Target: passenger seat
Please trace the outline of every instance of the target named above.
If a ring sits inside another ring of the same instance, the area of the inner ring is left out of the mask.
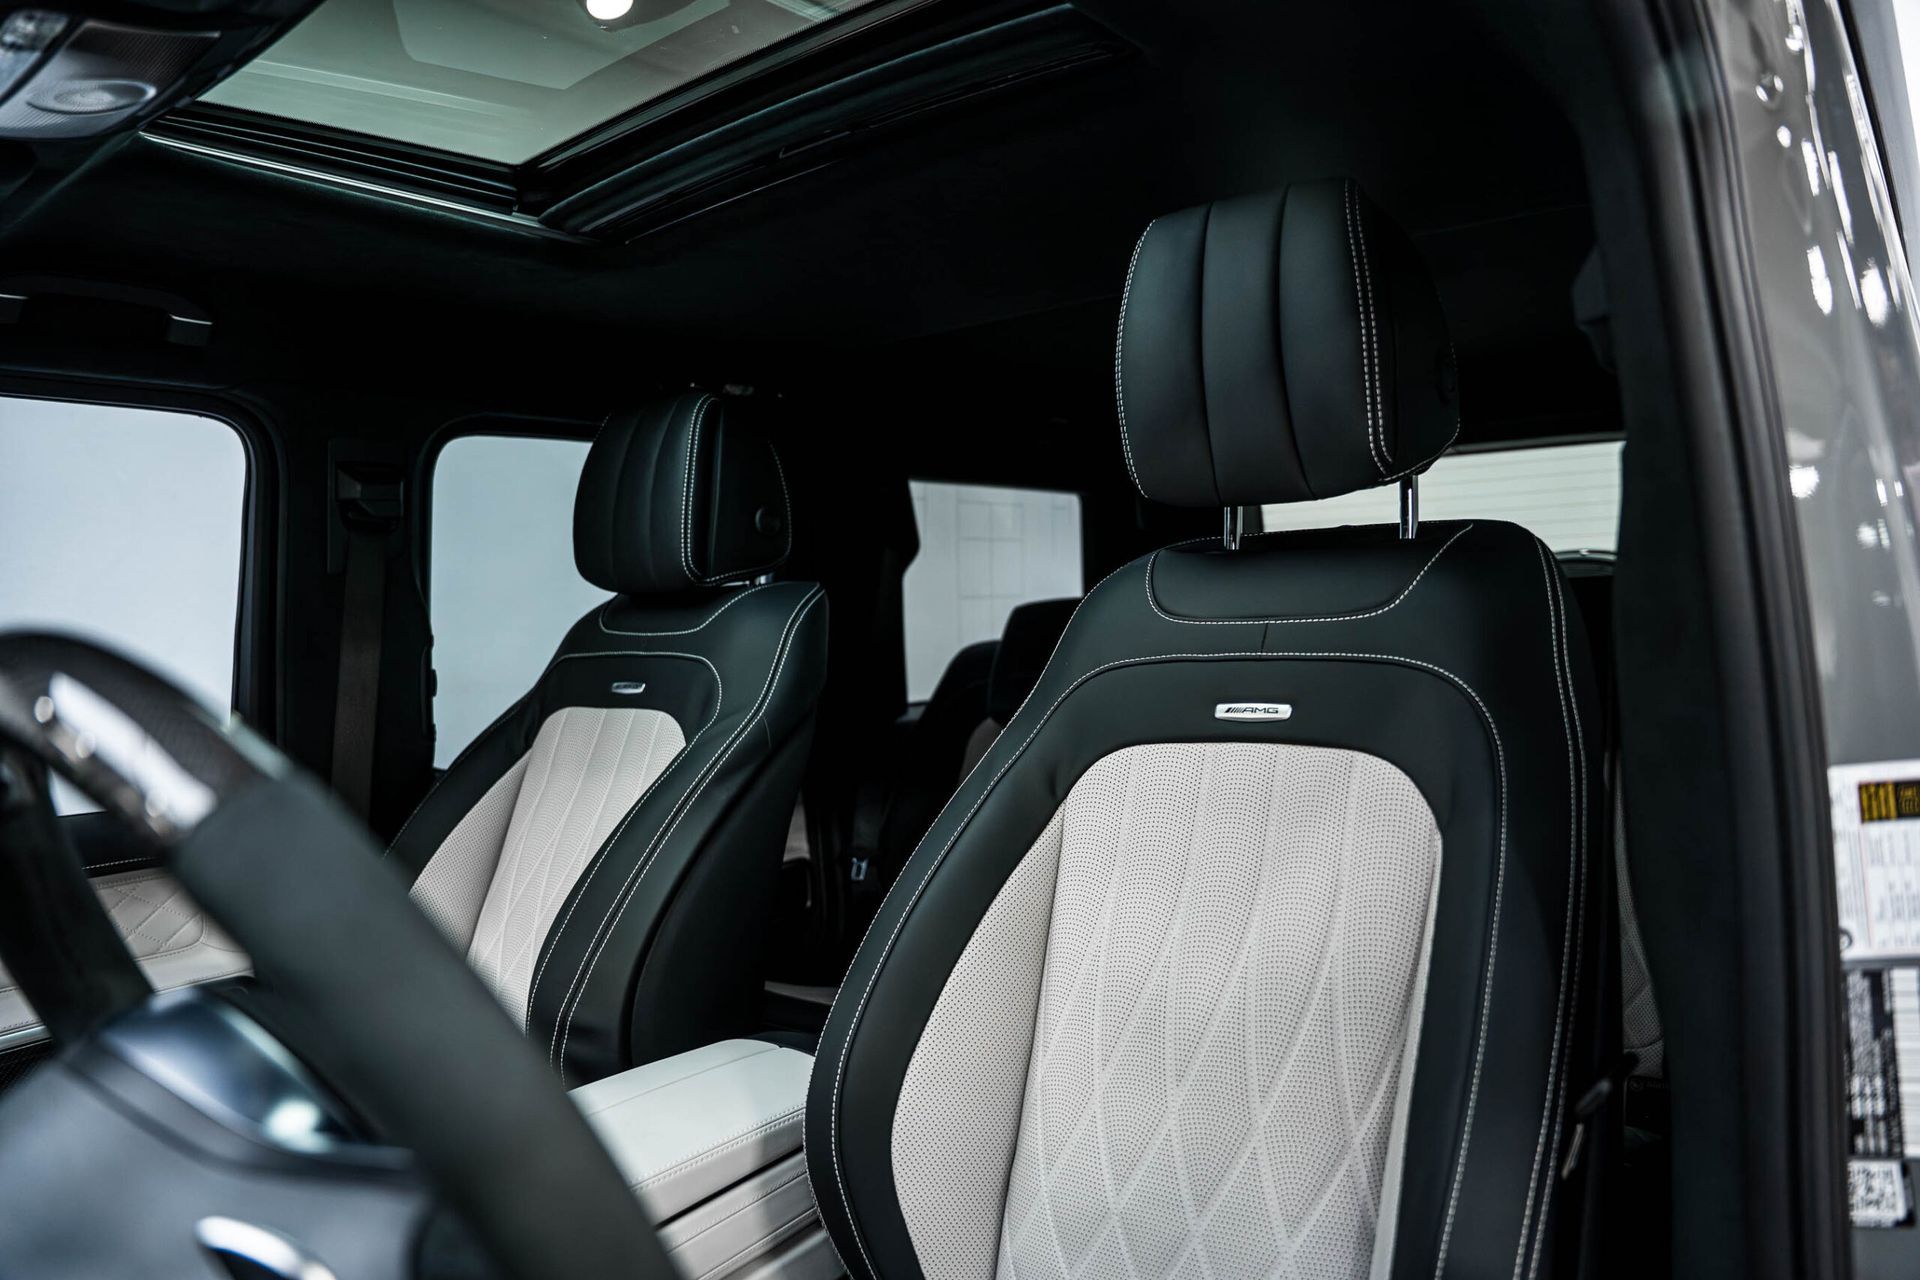
[[[574,518],[575,563],[587,581],[616,594],[573,625],[537,684],[461,754],[397,836],[388,855],[410,882],[414,896],[571,1085],[755,1028],[774,889],[826,669],[826,599],[815,583],[767,581],[789,552],[792,522],[781,461],[740,402],[692,391],[609,417],[581,472]],[[500,625],[522,625],[505,601]]]

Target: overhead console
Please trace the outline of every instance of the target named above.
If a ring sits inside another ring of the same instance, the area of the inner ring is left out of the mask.
[[[285,23],[307,8],[311,0],[255,0],[233,5],[162,0],[156,3],[70,4],[0,9],[0,137],[43,142],[95,138],[138,124],[208,86],[249,57]]]
[[[804,1053],[755,1040],[728,1040],[598,1080],[573,1091],[572,1097],[651,1215],[670,1257],[687,1280],[829,1280],[842,1269],[817,1215],[802,1155],[802,1118],[812,1059]]]

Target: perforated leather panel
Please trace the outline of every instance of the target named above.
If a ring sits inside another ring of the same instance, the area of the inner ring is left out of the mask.
[[[161,870],[147,869],[100,877],[92,884],[117,930],[155,988],[161,990],[243,974],[251,967],[247,955],[217,928],[174,878]],[[4,968],[0,965],[0,1035],[33,1027],[39,1021]]]
[[[654,709],[609,709],[575,707],[558,710],[544,721],[525,760],[506,773],[451,833],[414,883],[415,898],[457,942],[465,941],[470,962],[523,1027],[535,960],[564,900],[593,857],[638,800],[685,745],[683,729],[672,716]],[[473,920],[463,940],[459,926],[463,918]],[[474,886],[485,883],[475,909]]]
[[[1366,1275],[1392,1226],[1379,1220],[1397,1124],[1417,1015],[1441,846],[1435,817],[1409,779],[1390,764],[1359,752],[1278,744],[1188,744],[1134,746],[1104,758],[1083,776],[973,936],[914,1053],[894,1120],[894,1176],[916,1252],[929,1280],[954,1278],[1340,1276]],[[1041,930],[1046,936],[1036,1002],[995,987],[1028,975]],[[1019,1087],[1009,1084],[1006,1060],[1025,1060]],[[1019,1116],[1010,1148],[1000,1135]]]

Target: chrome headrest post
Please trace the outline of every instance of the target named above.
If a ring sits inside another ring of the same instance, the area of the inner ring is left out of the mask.
[[[1418,534],[1418,478],[1414,475],[1409,475],[1400,481],[1400,511],[1399,534],[1402,540],[1413,540]]]
[[[1245,531],[1245,508],[1240,506],[1231,506],[1223,510],[1223,547],[1229,551],[1237,551],[1240,547]]]

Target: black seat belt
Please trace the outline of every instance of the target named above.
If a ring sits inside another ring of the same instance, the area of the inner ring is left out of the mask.
[[[331,774],[333,789],[355,814],[369,817],[384,629],[388,542],[405,511],[402,480],[377,477],[341,467],[335,475],[336,509],[345,534],[343,591]]]

